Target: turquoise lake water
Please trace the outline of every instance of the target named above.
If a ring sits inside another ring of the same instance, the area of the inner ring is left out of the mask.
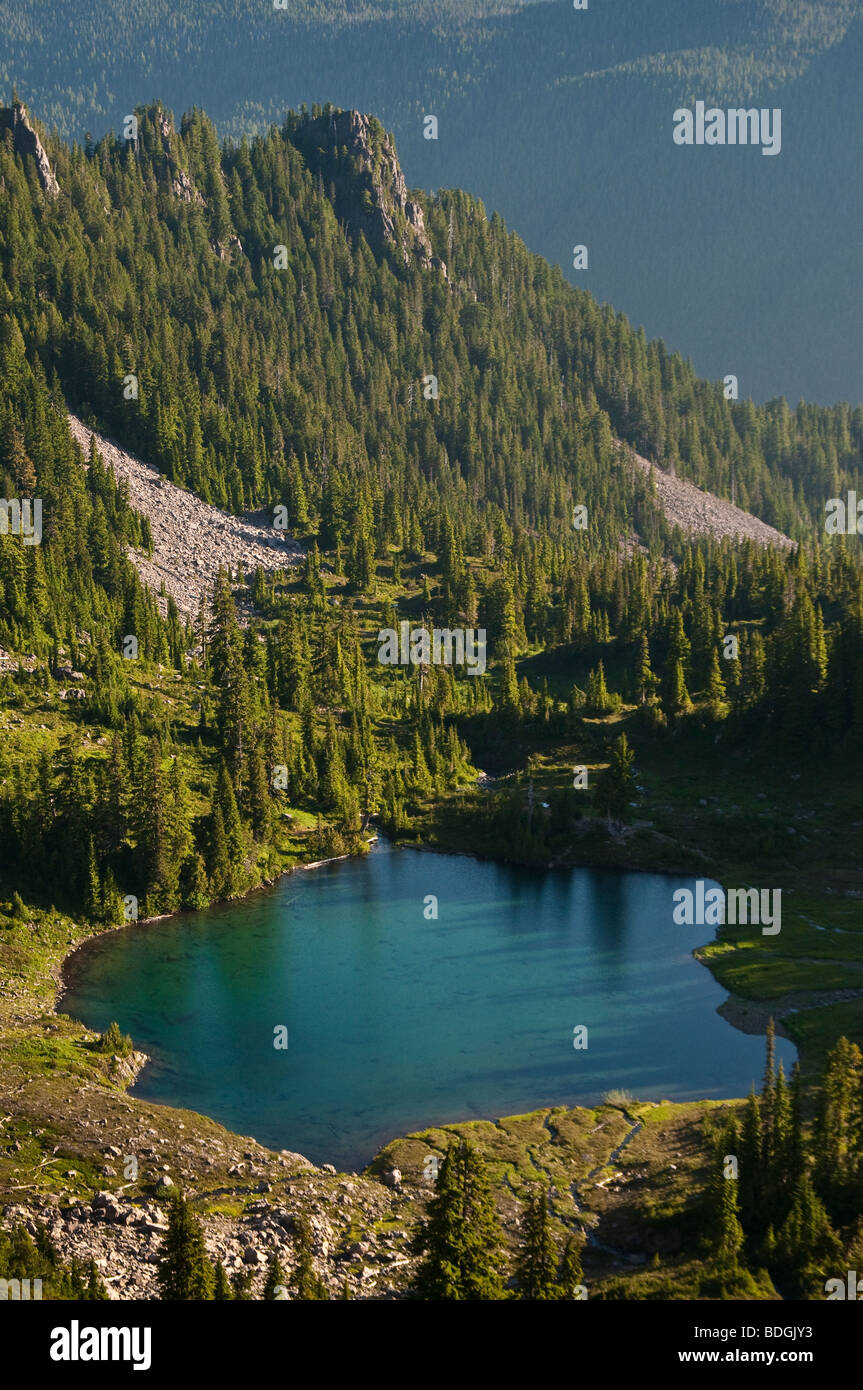
[[[152,1058],[131,1094],[204,1112],[241,1134],[347,1169],[363,1167],[391,1137],[436,1123],[520,1113],[547,1104],[595,1103],[614,1086],[646,1100],[744,1096],[764,1070],[764,1039],[742,1035],[715,1013],[727,995],[690,953],[712,936],[711,928],[674,925],[672,891],[692,881],[664,876],[589,870],[546,872],[392,847],[381,841],[368,856],[284,877],[277,886],[240,902],[107,934],[75,956],[62,1009],[101,1030],[114,1018]],[[777,1053],[788,1071],[797,1053],[789,1042],[777,1038]],[[437,895],[439,920],[425,920],[424,897]],[[573,1048],[575,1026],[588,1026],[588,1049]],[[288,1029],[287,1051],[272,1045],[278,1025]]]

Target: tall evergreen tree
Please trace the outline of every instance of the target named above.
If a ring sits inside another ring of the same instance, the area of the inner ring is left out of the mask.
[[[214,1290],[214,1272],[205,1250],[202,1227],[192,1211],[184,1195],[179,1191],[172,1199],[168,1215],[168,1229],[163,1239],[162,1252],[157,1271],[161,1299],[191,1301],[212,1300]]]
[[[295,1246],[296,1260],[290,1283],[295,1300],[316,1301],[328,1300],[329,1296],[325,1283],[316,1272],[314,1266],[314,1254],[311,1228],[306,1218],[298,1218],[295,1228]]]
[[[504,1298],[504,1284],[501,1269],[502,1240],[491,1188],[484,1164],[477,1150],[465,1140],[449,1146],[439,1171],[435,1194],[429,1202],[428,1219],[416,1232],[413,1249],[421,1258],[413,1288],[420,1298],[435,1300],[493,1300]]]
[[[520,1298],[526,1300],[547,1300],[555,1298],[558,1292],[558,1255],[550,1224],[547,1197],[543,1190],[527,1199],[523,1221],[521,1249],[516,1264],[516,1275]]]

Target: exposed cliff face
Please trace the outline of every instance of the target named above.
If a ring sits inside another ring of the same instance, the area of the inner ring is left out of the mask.
[[[47,196],[54,197],[60,192],[60,188],[38,134],[31,124],[26,106],[19,102],[14,102],[10,108],[0,108],[0,134],[5,130],[11,130],[15,152],[24,160],[33,159],[35,163],[40,183]]]
[[[160,107],[155,110],[156,128],[160,139],[164,161],[163,174],[169,183],[174,196],[187,203],[204,204],[204,199],[187,172],[179,161],[177,136],[171,119]]]
[[[421,207],[409,198],[404,176],[400,167],[392,137],[375,118],[353,111],[338,110],[300,123],[291,132],[291,140],[303,155],[310,170],[321,177],[324,192],[332,198],[337,217],[354,233],[362,233],[376,255],[393,248],[406,265],[415,264],[438,269],[446,276],[446,265],[433,255]]]

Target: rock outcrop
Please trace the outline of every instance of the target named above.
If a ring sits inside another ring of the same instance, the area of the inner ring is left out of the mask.
[[[34,160],[40,184],[47,196],[53,198],[60,192],[60,187],[38,134],[30,122],[26,106],[22,103],[15,101],[10,108],[0,108],[0,134],[6,130],[11,130],[14,150],[24,160]]]
[[[157,131],[161,141],[163,157],[163,174],[170,186],[175,197],[184,202],[205,205],[205,200],[180,162],[177,150],[177,137],[172,121],[165,111],[156,107],[155,116]]]
[[[337,217],[355,234],[363,234],[375,256],[393,248],[406,265],[417,264],[447,274],[445,263],[434,256],[420,205],[410,198],[391,135],[373,118],[354,110],[333,110],[314,119],[302,121],[290,133],[291,142],[300,150],[310,170],[321,178],[324,193],[331,196]]]

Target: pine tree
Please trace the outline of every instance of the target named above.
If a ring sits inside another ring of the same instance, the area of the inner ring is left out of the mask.
[[[186,859],[182,867],[179,882],[179,890],[180,906],[185,909],[200,909],[206,907],[210,901],[209,886],[205,862],[202,855],[196,851]],[[215,856],[218,860],[218,848]],[[222,829],[222,840],[225,833]]]
[[[557,1272],[558,1261],[557,1250],[550,1227],[547,1198],[543,1190],[528,1199],[524,1215],[522,1246],[516,1265],[516,1274],[520,1298],[524,1300],[546,1300],[556,1298],[558,1289]]]
[[[233,880],[233,872],[229,857],[227,841],[221,809],[218,805],[214,803],[210,817],[210,821],[207,868],[211,890],[216,898],[228,897],[232,890]]]
[[[157,1277],[162,1299],[194,1301],[213,1299],[214,1272],[205,1250],[202,1227],[190,1208],[183,1194],[179,1192],[173,1197],[168,1214],[168,1229],[163,1240],[162,1253],[157,1273]]]
[[[762,1231],[765,1214],[763,1205],[764,1191],[764,1178],[761,1116],[758,1099],[753,1086],[748,1097],[742,1129],[739,1174],[741,1219],[748,1238],[755,1241]]]
[[[609,825],[614,821],[623,822],[631,819],[631,801],[634,778],[633,764],[635,755],[624,732],[614,741],[608,766],[600,774],[595,785],[594,804],[597,813],[608,817]]]
[[[854,1197],[858,1195],[863,1153],[863,1055],[858,1047],[843,1036],[837,1042],[828,1057],[816,1126],[816,1159],[815,1176],[818,1189],[835,1210],[850,1218]]]
[[[771,1174],[773,1193],[773,1201],[781,1206],[783,1194],[788,1190],[790,1174],[791,1106],[789,1091],[785,1081],[783,1062],[780,1059],[777,1072],[774,1096],[773,1119],[773,1130],[771,1146],[773,1161]]]
[[[715,706],[719,707],[726,697],[726,689],[721,674],[717,650],[713,647],[711,657],[706,692],[708,700]]]
[[[88,1301],[109,1301],[109,1295],[98,1273],[95,1259],[91,1258],[89,1262],[87,1287],[85,1296]]]
[[[274,1253],[269,1262],[262,1296],[264,1301],[278,1301],[283,1295],[283,1291],[287,1286],[287,1280],[277,1257]]]
[[[565,1243],[558,1273],[558,1297],[563,1300],[581,1300],[581,1291],[583,1287],[583,1274],[579,1243],[574,1235],[570,1235]]]
[[[221,748],[235,786],[242,783],[246,749],[250,735],[251,711],[251,695],[244,657],[243,642],[229,581],[225,571],[220,571],[214,586],[212,620],[210,625],[207,654],[216,705],[216,716]]]
[[[788,1147],[788,1181],[792,1190],[806,1170],[806,1154],[803,1130],[802,1099],[802,1081],[799,1061],[795,1060],[791,1075],[791,1098],[790,1132]]]
[[[612,695],[607,688],[603,663],[601,659],[596,669],[589,673],[586,690],[585,709],[587,713],[599,716],[611,713],[618,707],[619,697]]]
[[[730,1271],[736,1267],[744,1236],[738,1213],[738,1179],[725,1176],[724,1154],[719,1154],[714,1163],[714,1171],[708,1188],[705,1227],[705,1247],[723,1270]]]
[[[216,1264],[214,1275],[214,1287],[213,1298],[217,1301],[228,1301],[233,1299],[233,1293],[224,1266],[220,1258]]]
[[[824,1277],[829,1273],[832,1264],[841,1257],[841,1245],[831,1225],[823,1204],[813,1188],[810,1176],[806,1172],[796,1185],[789,1214],[777,1234],[775,1258],[780,1279],[787,1281],[795,1296],[823,1286]]]
[[[691,711],[692,704],[685,681],[682,661],[678,659],[669,662],[663,687],[662,696],[663,711],[669,719],[674,720]]]
[[[761,1095],[762,1145],[762,1162],[766,1173],[770,1175],[772,1171],[775,1097],[775,1024],[772,1015],[768,1021],[766,1032],[766,1060]]]
[[[414,1241],[414,1252],[422,1257],[415,1277],[414,1290],[420,1298],[434,1300],[496,1300],[504,1297],[504,1285],[500,1267],[502,1242],[492,1191],[483,1161],[475,1148],[463,1140],[449,1147],[439,1170],[435,1194],[429,1202],[428,1219],[417,1232]]]
[[[312,1233],[307,1218],[298,1218],[295,1229],[295,1239],[296,1261],[290,1283],[295,1300],[316,1301],[328,1300],[329,1296],[325,1283],[315,1271],[314,1267]]]
[[[658,680],[651,668],[648,636],[646,631],[642,631],[639,638],[639,649],[636,663],[635,682],[636,697],[642,706],[650,700],[658,684]]]

